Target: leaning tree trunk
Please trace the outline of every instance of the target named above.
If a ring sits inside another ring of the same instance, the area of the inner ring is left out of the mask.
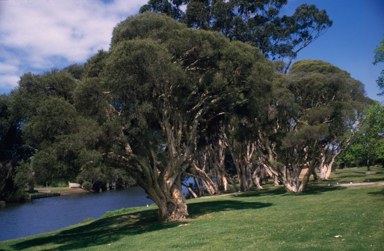
[[[125,169],[128,173],[134,177],[137,182],[145,191],[148,195],[156,204],[159,208],[159,220],[183,221],[188,214],[186,202],[181,185],[181,180],[182,168],[170,175],[166,172],[160,173],[156,166],[149,163],[146,158],[142,158],[131,153],[129,156],[124,156],[110,152],[107,157],[114,165]]]
[[[260,174],[259,176],[258,173],[261,173],[261,169],[258,165],[257,169],[256,167],[252,175],[252,176],[254,183],[258,189],[263,189],[263,187],[261,185],[260,179],[262,178],[259,178],[263,175]]]
[[[334,164],[336,158],[340,155],[347,149],[351,142],[351,141],[356,134],[360,129],[362,125],[362,121],[359,121],[357,125],[355,126],[354,131],[350,134],[348,138],[343,144],[342,148],[338,151],[339,145],[334,149],[331,151],[333,152],[337,151],[337,153],[335,154],[327,162],[326,156],[326,152],[327,152],[330,145],[331,144],[327,144],[324,148],[323,152],[322,153],[322,158],[320,164],[320,179],[323,180],[327,180],[330,176],[333,164]]]

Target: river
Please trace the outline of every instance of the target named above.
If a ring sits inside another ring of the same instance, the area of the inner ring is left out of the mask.
[[[0,241],[19,238],[60,229],[80,222],[88,218],[92,218],[96,219],[102,216],[108,211],[112,211],[124,208],[143,206],[154,202],[147,198],[143,189],[139,187],[131,187],[129,188],[107,191],[100,193],[90,193],[64,196],[60,196],[33,200],[28,202],[13,204],[10,203],[3,207],[0,207]]]

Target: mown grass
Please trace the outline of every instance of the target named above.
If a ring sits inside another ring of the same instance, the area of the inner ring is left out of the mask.
[[[109,212],[98,220],[89,219],[79,224],[57,231],[0,243],[0,250],[163,250],[352,250],[384,250],[384,186],[328,187],[322,182],[312,182],[306,191],[300,194],[287,193],[283,187],[275,187],[268,183],[263,190],[256,190],[236,195],[230,195],[211,198],[201,198],[188,201],[189,216],[187,222],[157,222],[157,208],[154,204],[147,208],[132,208]],[[337,180],[338,176],[346,181],[351,170],[338,170],[331,178]],[[375,178],[384,180],[376,175],[369,175],[370,179]],[[364,178],[365,174],[360,173],[356,180]]]

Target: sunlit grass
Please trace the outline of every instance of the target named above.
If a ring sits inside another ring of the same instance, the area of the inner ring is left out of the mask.
[[[284,187],[274,187],[270,182],[261,190],[256,190],[246,193],[210,198],[201,198],[188,201],[189,219],[185,222],[157,222],[157,208],[154,204],[147,208],[132,208],[109,212],[98,220],[88,219],[82,223],[62,230],[0,243],[0,250],[145,250],[336,250],[384,250],[384,186],[330,187],[318,182],[312,182],[306,191],[300,194],[286,193]],[[347,175],[355,175],[350,169],[337,170],[331,177],[332,181],[347,179]],[[368,175],[384,182],[383,176]],[[363,179],[365,174],[360,174],[355,180]]]

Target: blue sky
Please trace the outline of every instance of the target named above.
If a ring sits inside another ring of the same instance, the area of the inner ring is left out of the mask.
[[[26,72],[41,73],[55,67],[60,69],[73,63],[83,63],[100,49],[108,50],[113,28],[119,22],[128,16],[137,14],[139,9],[148,0],[122,0],[108,1],[86,0],[0,0],[0,94],[9,92],[16,87],[19,77]],[[289,15],[293,13],[296,7],[303,3],[314,4],[320,9],[325,9],[330,18],[333,22],[333,26],[322,36],[312,44],[300,51],[296,60],[307,59],[318,59],[326,61],[350,73],[352,77],[364,83],[369,97],[382,102],[384,98],[376,95],[379,91],[376,85],[376,80],[384,66],[384,62],[374,66],[372,62],[376,45],[384,38],[384,0],[288,0],[288,5],[284,8],[283,13]]]

